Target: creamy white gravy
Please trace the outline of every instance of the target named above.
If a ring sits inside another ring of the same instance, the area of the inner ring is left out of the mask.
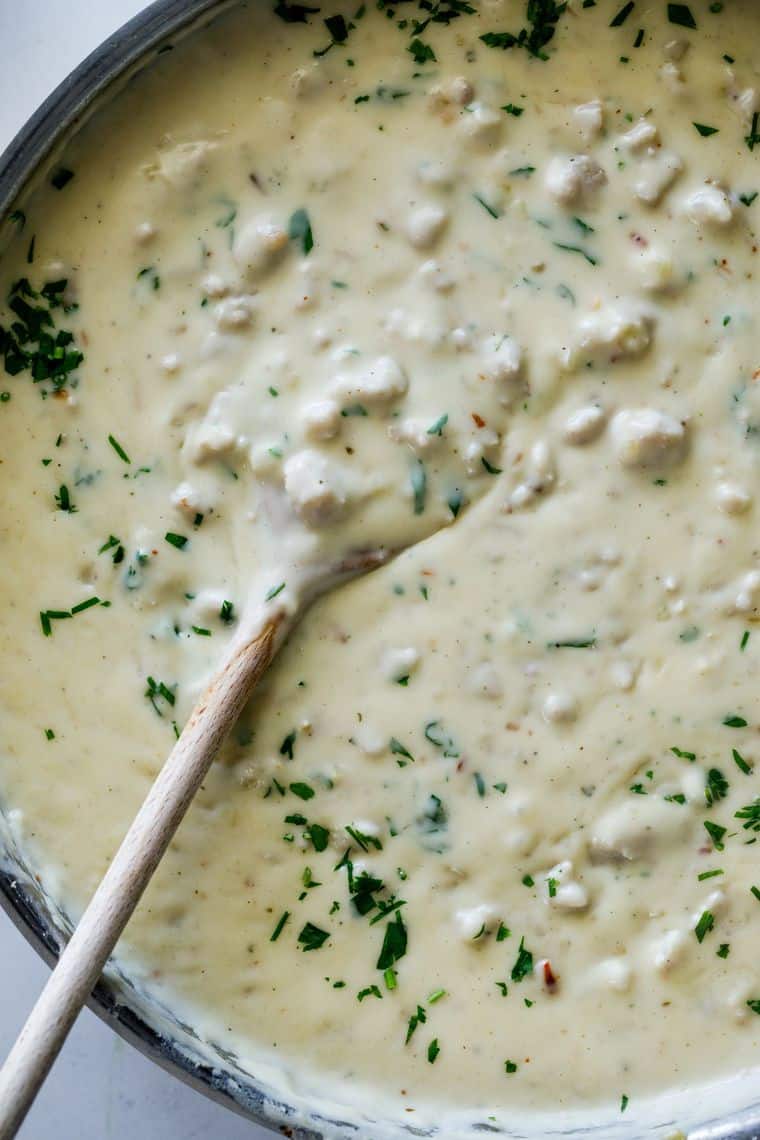
[[[647,1099],[749,1068],[760,1044],[758,730],[760,568],[756,522],[760,420],[755,227],[760,203],[758,11],[753,3],[574,3],[543,26],[557,32],[533,53],[507,36],[528,27],[522,3],[485,3],[436,23],[416,3],[343,13],[242,6],[160,58],[87,127],[3,231],[5,377],[2,400],[2,805],[25,851],[73,919],[80,912],[251,597],[264,606],[297,605],[300,568],[349,547],[427,539],[382,570],[318,602],[291,638],[209,778],[120,946],[120,958],[142,985],[279,1089],[416,1123],[574,1111],[580,1120],[636,1119]],[[70,370],[43,377],[69,351]],[[70,330],[71,344],[38,340]]]

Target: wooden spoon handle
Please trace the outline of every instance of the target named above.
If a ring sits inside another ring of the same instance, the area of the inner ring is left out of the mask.
[[[0,1071],[0,1140],[11,1140],[21,1124],[83,1005],[92,991],[112,951],[210,767],[222,743],[275,654],[285,632],[285,616],[281,614],[267,622],[249,641],[235,648],[203,694],[116,853]]]

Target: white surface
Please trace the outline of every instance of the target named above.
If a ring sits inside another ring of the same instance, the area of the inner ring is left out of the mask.
[[[217,1140],[263,1140],[272,1134],[244,1122],[159,1070],[105,1027],[87,1010],[82,1015],[20,1135],[25,1140],[199,1140],[210,1136]],[[98,43],[144,6],[139,0],[28,0],[24,3],[0,0],[0,151],[47,94]],[[0,913],[0,1055],[4,1056],[48,974],[47,970],[4,915]]]

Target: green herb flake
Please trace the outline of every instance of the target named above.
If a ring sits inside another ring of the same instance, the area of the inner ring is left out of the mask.
[[[401,756],[414,763],[414,757],[402,743],[396,737],[391,737],[389,746],[392,754]]]
[[[297,210],[291,215],[288,225],[288,235],[291,240],[301,243],[302,253],[307,256],[313,248],[314,242],[312,228],[309,216],[306,210],[302,208]]]
[[[742,826],[744,830],[750,830],[756,832],[760,832],[760,796],[750,804],[746,805],[734,813],[735,818],[743,821]]]
[[[409,1019],[405,1041],[405,1045],[409,1043],[414,1033],[419,1025],[426,1023],[427,1017],[425,1009],[421,1005],[417,1005],[416,1011]]]
[[[298,942],[302,947],[304,952],[314,951],[322,947],[330,936],[328,931],[325,931],[310,922],[307,922],[298,936]]]
[[[382,1000],[383,996],[376,983],[366,987],[357,993],[357,999],[360,1003],[366,998],[372,996]]]
[[[516,1073],[519,1066],[514,1061],[510,1060],[505,1060],[504,1065],[505,1073],[510,1075]]]
[[[294,782],[289,785],[290,791],[299,798],[305,801],[312,799],[315,794],[314,789],[309,785],[303,782]]]
[[[709,835],[714,847],[718,851],[724,851],[724,846],[723,840],[726,834],[727,828],[705,819],[702,824]]]
[[[747,727],[747,720],[739,715],[732,714],[724,717],[722,723],[724,726],[732,728],[742,728]]]
[[[489,462],[485,456],[481,456],[481,462],[482,466],[489,475],[496,476],[502,474],[502,469],[497,467]]]
[[[419,66],[423,65],[427,62],[436,62],[437,58],[432,47],[418,38],[414,38],[408,46],[407,50],[413,57],[415,63]]]
[[[694,929],[694,932],[698,942],[701,944],[708,933],[712,931],[714,927],[714,915],[709,910],[705,910],[701,915]]]
[[[502,211],[495,206],[491,205],[483,196],[475,192],[473,192],[472,196],[492,218],[497,219],[502,216]]]
[[[425,509],[427,490],[427,476],[425,468],[422,462],[418,460],[412,467],[410,475],[410,479],[413,498],[414,514],[419,515],[423,513]]]
[[[131,460],[123,447],[113,435],[109,434],[108,441],[112,448],[123,462],[127,464],[131,464]]]
[[[65,167],[59,166],[52,173],[50,177],[50,184],[58,191],[62,190],[75,176],[73,171]]]
[[[668,3],[667,8],[668,21],[673,24],[691,29],[697,29],[697,24],[689,6],[681,3]]]
[[[525,947],[524,940],[521,936],[517,957],[511,971],[511,978],[513,982],[520,982],[533,972],[534,961],[532,952]]]
[[[732,749],[732,756],[735,763],[742,773],[746,775],[751,775],[753,771],[753,765],[749,764],[736,749]]]
[[[719,132],[719,128],[695,122],[693,122],[693,125],[701,137],[709,137]]]
[[[280,746],[279,751],[280,755],[286,756],[287,758],[292,760],[294,756],[294,747],[297,734],[297,730],[293,730],[284,738]]]
[[[65,484],[61,484],[58,492],[55,496],[55,502],[58,509],[64,512],[71,513],[76,513],[77,509],[70,497],[70,493],[68,488]]]
[[[165,541],[179,550],[183,550],[187,545],[188,541],[189,541],[187,537],[173,532],[166,532],[165,536]]]
[[[480,36],[480,40],[487,46],[494,49],[505,50],[516,48],[523,49],[536,58],[545,62],[549,57],[545,49],[554,37],[558,21],[565,11],[568,4],[554,0],[529,0],[526,6],[526,15],[528,26],[520,29],[518,33],[506,32],[489,32]]]
[[[618,27],[623,25],[633,10],[635,6],[634,0],[629,0],[617,13],[610,22],[610,27]]]
[[[441,437],[443,433],[443,430],[447,424],[449,419],[448,414],[444,413],[428,428],[426,434]]]
[[[711,806],[727,796],[729,789],[729,784],[725,777],[719,769],[715,768],[710,768],[707,774],[705,789],[705,798],[707,806]]]
[[[149,675],[146,679],[146,688],[144,695],[150,702],[155,711],[159,716],[163,717],[163,712],[158,702],[163,701],[171,707],[174,707],[176,700],[176,685],[170,687],[163,682]]]
[[[286,584],[284,581],[279,584],[269,589],[265,595],[265,601],[270,601],[279,595],[285,588]]]
[[[625,1112],[628,1106],[629,1102],[629,1096],[626,1094],[622,1094],[621,1098],[620,1107],[620,1112],[623,1113]]]
[[[434,1064],[441,1051],[439,1046],[438,1039],[434,1038],[430,1043],[427,1050],[427,1057],[429,1064]]]
[[[285,911],[278,921],[270,937],[270,941],[273,942],[277,941],[290,916],[290,912]]]
[[[407,953],[407,931],[400,911],[396,910],[394,919],[388,923],[385,929],[384,939],[379,957],[377,961],[377,969],[384,971],[401,959]]]
[[[308,15],[319,13],[320,9],[306,6],[298,3],[289,3],[284,0],[279,0],[273,10],[276,15],[286,23],[308,23]]]
[[[321,825],[316,823],[311,823],[306,827],[306,832],[314,847],[317,852],[322,852],[327,848],[330,833],[328,829]]]

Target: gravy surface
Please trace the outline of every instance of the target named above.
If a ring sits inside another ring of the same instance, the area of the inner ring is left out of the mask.
[[[531,24],[521,3],[497,1],[315,11],[286,3],[241,5],[162,55],[92,120],[4,228],[0,445],[5,605],[0,620],[0,785],[3,809],[33,865],[75,921],[252,598],[264,606],[297,605],[300,565],[330,558],[338,546],[423,540],[387,567],[317,602],[287,644],[214,768],[122,941],[118,956],[139,983],[275,1087],[420,1124],[448,1117],[507,1124],[523,1114],[577,1111],[598,1122],[637,1115],[648,1098],[724,1078],[757,1064],[760,1029],[759,570],[757,500],[760,433],[757,243],[760,179],[760,10],[751,1],[546,5]]]

